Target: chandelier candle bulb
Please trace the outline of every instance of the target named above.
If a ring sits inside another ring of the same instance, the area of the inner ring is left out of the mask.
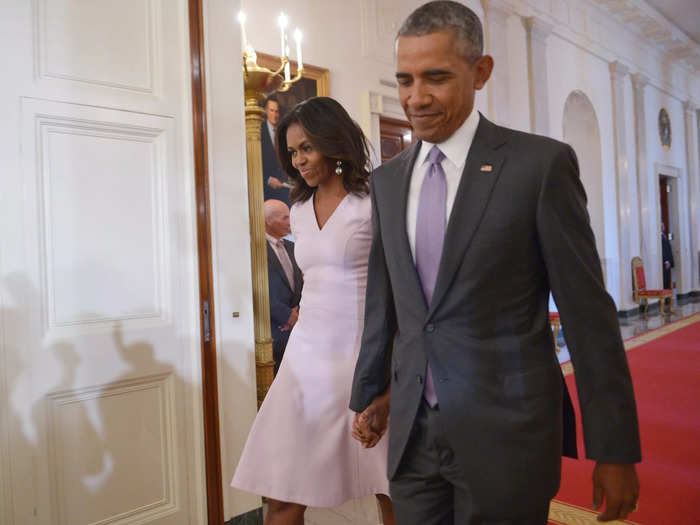
[[[302,46],[301,44],[303,36],[301,31],[297,28],[294,34],[294,38],[296,42],[296,53],[298,65],[298,71],[301,71],[303,69],[302,50]]]
[[[242,52],[245,53],[247,45],[247,38],[245,28],[246,16],[244,12],[240,11],[238,14],[237,18],[240,25],[241,31],[241,42]]]
[[[278,19],[278,23],[280,28],[281,50],[281,58],[285,57],[286,47],[286,28],[288,21],[286,15],[282,12]]]
[[[289,82],[291,80],[290,67],[290,63],[287,61],[285,65],[284,72],[285,78],[285,82]],[[285,52],[286,50],[286,56],[289,57],[289,47],[287,46]]]

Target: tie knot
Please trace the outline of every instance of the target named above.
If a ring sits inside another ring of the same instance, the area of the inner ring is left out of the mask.
[[[438,164],[442,162],[445,158],[444,154],[436,144],[431,149],[428,154],[428,159],[431,164]]]

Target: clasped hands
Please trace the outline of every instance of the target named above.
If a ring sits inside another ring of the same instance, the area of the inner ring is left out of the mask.
[[[368,407],[361,413],[355,413],[351,435],[359,441],[364,448],[371,448],[375,446],[386,432],[388,428],[390,408],[390,396],[388,388],[387,391],[379,396],[375,397]]]

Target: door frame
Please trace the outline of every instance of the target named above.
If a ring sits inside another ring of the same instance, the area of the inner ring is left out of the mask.
[[[655,215],[654,213],[658,260],[661,261],[662,251],[661,247],[660,224],[662,220],[660,185],[661,178],[665,178],[671,191],[667,198],[668,220],[669,224],[666,223],[667,235],[670,231],[674,237],[670,240],[675,263],[672,273],[672,282],[676,283],[677,290],[680,294],[682,282],[682,274],[683,264],[681,247],[683,224],[682,214],[680,208],[679,193],[681,189],[682,169],[672,166],[655,163],[654,169]],[[657,275],[659,286],[662,282],[663,265],[659,262]]]
[[[206,86],[203,9],[203,0],[188,0],[190,48],[190,66],[192,101],[194,164],[199,284],[199,299],[201,351],[203,419],[208,524],[213,525],[223,525],[224,521],[218,397],[217,364],[215,329],[210,200],[208,162],[208,143],[206,109]]]

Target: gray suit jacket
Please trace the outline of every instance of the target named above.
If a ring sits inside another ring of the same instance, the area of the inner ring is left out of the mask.
[[[639,462],[641,453],[633,388],[620,335],[615,304],[606,292],[574,151],[567,145],[551,139],[498,127],[482,116],[464,170],[447,228],[439,273],[431,305],[426,304],[410,251],[405,222],[409,182],[420,142],[376,170],[372,178],[374,240],[370,254],[364,335],[354,377],[350,407],[359,413],[391,382],[391,421],[388,475],[393,479],[402,458],[422,396],[426,361],[430,361],[445,430],[477,503],[485,515],[516,516],[533,512],[557,492],[560,480],[562,441],[562,382],[548,319],[548,297],[551,289],[558,306],[575,370],[588,457],[602,462]]]

